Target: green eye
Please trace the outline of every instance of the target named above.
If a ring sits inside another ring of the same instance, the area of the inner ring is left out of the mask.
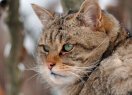
[[[63,47],[62,51],[64,52],[68,52],[72,50],[74,46],[73,44],[65,44]]]
[[[45,45],[44,44],[43,48],[45,52],[49,52],[49,48],[50,50],[49,46]]]

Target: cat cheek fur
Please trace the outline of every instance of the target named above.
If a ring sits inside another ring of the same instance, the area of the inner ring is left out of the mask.
[[[55,84],[60,85],[68,84],[75,80],[75,77],[71,74],[72,70],[72,66],[70,66],[66,65],[59,61],[58,60],[60,59],[55,59],[57,60],[53,59],[56,58],[52,56],[52,59],[50,55],[50,58],[45,55],[41,55],[41,56],[42,57],[38,58],[38,62],[42,64],[39,65],[40,74],[42,75],[42,79],[43,77],[50,85],[54,86]],[[56,61],[56,65],[52,68],[52,72],[60,75],[65,76],[63,77],[55,76],[51,74],[51,71],[48,67],[46,63],[45,65],[45,61],[47,60],[51,60],[51,59],[55,61]]]
[[[50,70],[48,68],[46,64],[44,64],[39,67],[40,73],[43,79],[45,79],[50,85],[54,87],[54,86],[59,85],[67,85],[71,83],[75,80],[75,76],[74,78],[70,73],[71,72],[70,69],[68,70],[69,69],[65,70],[64,71],[64,66],[62,69],[61,66],[55,66],[52,71],[57,74],[64,76],[63,77],[52,75]]]

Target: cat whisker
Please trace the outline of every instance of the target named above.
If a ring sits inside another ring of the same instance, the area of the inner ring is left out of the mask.
[[[75,67],[75,69],[91,69],[95,67],[96,66],[93,66],[89,67]]]
[[[84,71],[91,71],[93,69],[85,68],[73,68],[73,70]]]
[[[86,76],[89,77],[88,75],[91,71],[86,72],[88,71],[81,71],[80,73],[84,75],[82,77]]]
[[[39,71],[28,79],[27,79],[28,82],[30,80],[34,78],[37,78],[37,80],[39,80],[40,81],[41,78],[41,73],[43,73],[44,71],[42,72]],[[41,82],[41,83],[46,83],[46,81],[45,82]],[[38,79],[39,78],[39,79]]]
[[[35,71],[35,73],[37,69],[38,71],[38,68],[34,62],[31,64],[26,65],[24,70],[27,71]]]
[[[103,43],[105,43],[108,38],[107,36],[98,46],[96,49],[100,47]]]
[[[51,88],[52,87],[48,85],[47,81],[45,81],[40,75],[38,80],[37,78],[38,83],[36,84],[42,85],[42,89],[46,90]]]
[[[96,67],[98,65],[94,64],[96,65],[92,65],[87,67],[77,67],[77,66],[73,68],[77,69],[81,69],[84,70],[82,69],[86,70],[84,69],[88,70],[86,69],[90,70]]]
[[[93,65],[86,67],[75,67],[78,69],[79,68],[80,69],[84,69],[93,70],[93,68],[95,68],[99,65],[99,61],[101,60],[97,60],[96,62],[92,63]]]
[[[28,79],[26,80],[29,81],[38,76],[39,76],[39,73],[38,73],[36,74],[35,74]]]
[[[39,71],[38,67],[31,67],[33,68],[25,69],[25,71],[33,71],[39,73]]]
[[[77,71],[81,73],[86,75],[91,72],[93,71],[91,70],[86,70],[82,69],[84,70],[80,69],[74,69],[75,73]]]
[[[48,90],[46,89],[51,89],[51,86],[48,85],[47,82],[43,83],[47,85],[42,87],[44,88],[42,89]]]
[[[70,72],[71,74],[75,76],[84,83],[86,82],[78,75],[72,72]]]
[[[84,70],[78,69],[74,69],[74,71],[84,72],[88,72],[87,73],[92,71],[90,70]]]
[[[25,69],[25,71],[33,71],[37,73],[39,73],[39,70],[31,69]]]
[[[27,70],[38,69],[38,67],[36,65],[35,67],[30,67],[29,69],[25,69]]]

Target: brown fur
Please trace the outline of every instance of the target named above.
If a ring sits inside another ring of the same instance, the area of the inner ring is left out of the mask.
[[[130,95],[132,91],[132,38],[128,37],[128,35],[124,28],[120,26],[119,22],[110,14],[101,10],[96,0],[85,0],[82,5],[79,11],[75,13],[58,15],[54,13],[54,17],[47,14],[53,14],[48,11],[44,11],[47,10],[42,8],[37,6],[38,5],[33,5],[33,8],[43,24],[45,25],[45,29],[41,34],[38,41],[37,53],[37,57],[39,72],[44,80],[45,79],[48,83],[50,85],[58,91],[62,95]],[[67,52],[62,51],[63,46],[68,43],[74,44],[74,48],[71,51]],[[50,47],[49,52],[45,52],[43,49],[44,44]],[[46,16],[46,22],[49,21],[47,25],[43,23],[45,14]],[[48,69],[51,63],[55,63],[52,69]]]

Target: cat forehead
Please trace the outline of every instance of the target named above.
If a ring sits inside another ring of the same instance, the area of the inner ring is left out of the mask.
[[[47,39],[52,40],[56,40],[57,39],[65,41],[74,41],[72,40],[77,41],[84,38],[85,36],[88,37],[88,34],[90,37],[89,33],[90,34],[93,32],[90,28],[86,27],[73,27],[62,29],[58,29],[62,26],[53,26],[49,28],[44,30],[40,36],[40,38],[44,40],[49,40]]]
[[[60,13],[55,13],[54,18],[55,19],[48,22],[47,22],[46,26],[48,30],[49,29],[52,27],[53,28],[57,28],[62,29],[62,28],[66,30],[65,28],[70,28],[70,27],[75,25],[79,25],[78,21],[79,23],[79,21],[74,19],[74,17],[76,13],[74,12],[67,12],[69,13],[58,14]]]
[[[73,20],[74,13],[70,13],[72,14],[60,14],[62,15],[57,14],[55,20],[47,25],[43,31],[41,36],[40,37],[39,42],[44,42],[46,40],[52,40],[56,38],[57,39],[65,41],[74,41],[74,42],[84,38],[87,34],[88,33],[92,32],[91,31],[91,29],[89,27],[81,26],[80,25],[77,19],[76,21],[75,19]]]
[[[92,30],[88,27],[83,26],[79,26],[71,22],[72,23],[68,23],[70,22],[69,20],[66,24],[64,20],[64,23],[63,20],[61,25],[61,23],[57,24],[55,23],[48,27],[49,28],[44,29],[43,34],[48,34],[52,33],[57,32],[64,35],[71,36],[75,36],[79,35],[80,37],[80,34],[85,34],[90,33],[95,31],[93,30]],[[59,20],[60,22],[62,21],[60,20]]]

